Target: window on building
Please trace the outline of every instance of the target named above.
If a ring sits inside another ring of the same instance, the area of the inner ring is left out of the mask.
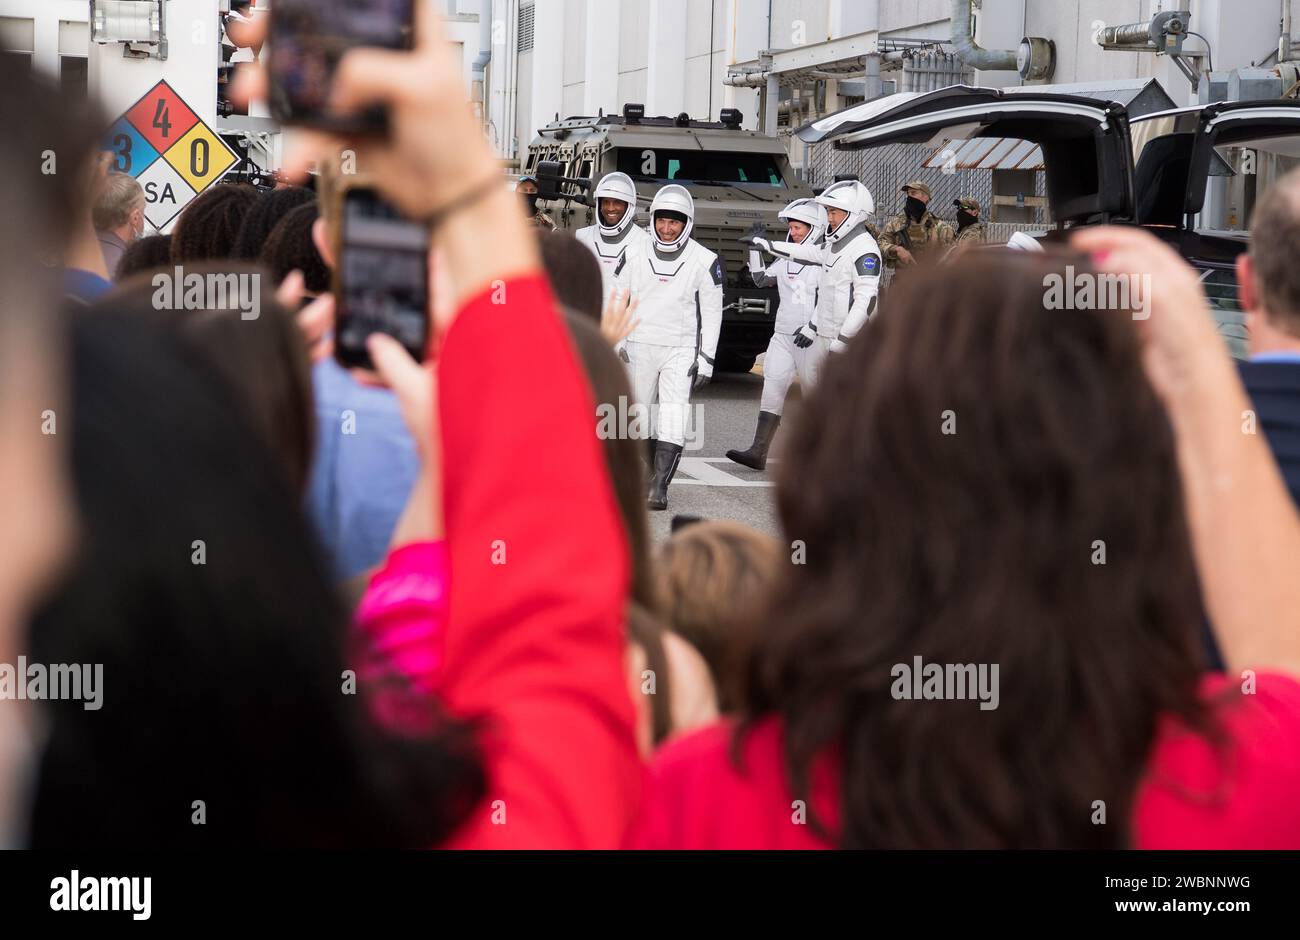
[[[30,18],[8,17],[0,17],[0,52],[6,59],[30,70],[33,64],[35,47],[34,38],[34,20]]]
[[[80,98],[86,97],[88,93],[88,57],[62,55],[60,59],[60,81],[63,91],[67,94]]]

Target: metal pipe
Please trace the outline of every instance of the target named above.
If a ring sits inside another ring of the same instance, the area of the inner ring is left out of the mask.
[[[1017,71],[1016,52],[1012,50],[985,50],[975,42],[970,28],[971,12],[971,0],[952,0],[951,19],[952,44],[961,60],[971,67],[980,70]]]

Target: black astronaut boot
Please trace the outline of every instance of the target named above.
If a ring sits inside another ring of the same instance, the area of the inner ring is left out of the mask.
[[[726,452],[726,457],[734,462],[759,471],[765,469],[768,452],[773,438],[781,420],[780,416],[772,413],[760,412],[753,445],[746,451],[730,450]]]
[[[656,445],[653,464],[653,475],[650,482],[650,490],[646,507],[653,511],[662,511],[667,509],[668,501],[668,488],[680,460],[684,446],[658,441]]]

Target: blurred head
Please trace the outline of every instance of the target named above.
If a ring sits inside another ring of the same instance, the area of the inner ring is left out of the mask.
[[[1300,234],[1300,171],[1292,170],[1270,187],[1258,201],[1252,221],[1250,250],[1237,258],[1237,276],[1241,303],[1247,314],[1251,353],[1256,354],[1283,349],[1300,348],[1300,267],[1296,266],[1294,247]]]
[[[234,302],[204,309],[155,312],[153,301],[157,287],[151,279],[141,278],[123,285],[113,298],[113,308],[143,317],[157,317],[169,328],[178,330],[185,341],[227,384],[240,404],[246,422],[257,432],[264,446],[273,454],[294,494],[306,491],[314,446],[315,420],[309,359],[302,336],[292,314],[283,310],[274,298],[275,283],[259,266],[209,263],[189,266],[185,275],[234,277],[257,292],[257,317],[244,320],[244,307]]]
[[[271,272],[277,285],[294,270],[303,271],[306,292],[312,297],[329,291],[331,286],[331,274],[314,241],[313,232],[320,215],[315,201],[290,210],[271,232],[261,250],[259,259]]]
[[[94,116],[38,75],[9,57],[0,57],[0,119],[6,131],[0,137],[0,216],[11,224],[0,225],[0,442],[0,584],[0,663],[13,663],[22,642],[18,632],[28,609],[68,550],[73,521],[64,463],[71,422],[66,406],[62,319],[58,313],[60,289],[57,263],[75,226],[91,212],[82,184],[91,165],[99,132]],[[4,843],[7,810],[3,763],[0,759],[0,844]],[[0,702],[0,713],[13,713],[14,703]],[[4,747],[5,729],[0,728],[0,752]]]
[[[258,200],[257,190],[244,184],[217,184],[196,197],[183,211],[172,233],[172,264],[186,264],[204,261],[228,261],[234,257],[236,240],[246,216]]]
[[[135,274],[165,269],[170,265],[171,235],[154,235],[141,238],[132,243],[123,253],[117,269],[116,275],[119,282],[123,281]]]
[[[831,358],[805,410],[819,418],[794,425],[778,487],[784,533],[806,547],[808,563],[785,565],[749,671],[752,714],[777,714],[784,720],[794,792],[804,792],[813,763],[830,748],[840,755],[842,843],[853,846],[1090,847],[1126,845],[1132,802],[1160,718],[1175,717],[1200,730],[1210,725],[1196,694],[1204,655],[1198,641],[1199,603],[1170,426],[1142,369],[1138,339],[1129,313],[1045,310],[1045,277],[1093,270],[1084,257],[989,250],[971,254],[904,285],[843,355]],[[976,700],[973,675],[965,697],[923,701],[904,696],[917,656],[924,665],[984,667],[993,694]],[[1105,799],[1110,825],[1093,826],[1088,810]]]
[[[603,279],[599,263],[591,251],[570,234],[558,232],[538,232],[543,266],[560,306],[582,315],[598,326],[601,320],[603,301]]]
[[[811,226],[802,222],[791,220],[788,224],[788,229],[789,239],[793,242],[802,243],[811,231]]]
[[[266,192],[259,192],[257,199],[245,216],[236,238],[232,256],[236,260],[256,260],[274,229],[290,211],[307,204],[315,202],[316,197],[312,191],[303,187],[286,186]]]
[[[0,607],[0,663],[16,665],[18,655],[29,651],[25,629],[30,610],[64,563],[72,547],[74,517],[65,467],[72,418],[67,406],[63,323],[59,308],[59,266],[74,230],[88,223],[91,196],[87,183],[102,126],[87,104],[67,97],[37,72],[7,56],[0,59],[0,183],[0,241],[0,441]],[[30,703],[0,699],[0,848],[23,844],[22,796],[34,767]]]
[[[93,209],[93,224],[97,231],[114,233],[129,243],[143,236],[145,229],[145,194],[139,183],[132,176],[112,171],[107,177]]]
[[[393,735],[373,725],[367,695],[345,694],[347,621],[330,593],[325,569],[296,499],[220,378],[181,336],[109,299],[75,320],[72,467],[84,528],[75,565],[33,623],[34,649],[41,662],[102,664],[103,694],[98,711],[73,701],[48,702],[49,738],[41,766],[32,833],[35,847],[432,846],[443,839],[474,804],[483,786],[482,774],[458,727],[442,720],[435,735]],[[202,800],[207,824],[192,824]]]
[[[783,555],[776,539],[741,523],[726,520],[701,522],[678,530],[658,548],[654,570],[665,617],[671,628],[700,651],[712,672],[723,711],[730,711],[739,706],[741,656],[750,646],[767,603],[767,597],[783,563]]]
[[[827,208],[828,222],[828,229],[832,231],[839,229],[842,224],[848,218],[849,213],[845,210],[833,207]]]

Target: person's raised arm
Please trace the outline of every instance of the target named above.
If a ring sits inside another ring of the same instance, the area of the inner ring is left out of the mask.
[[[335,101],[342,110],[383,103],[390,111],[391,141],[356,145],[359,163],[373,174],[382,193],[411,216],[433,219],[440,260],[453,294],[438,355],[446,536],[452,580],[438,690],[456,714],[484,719],[482,743],[489,777],[487,801],[475,811],[453,844],[465,847],[616,847],[636,809],[639,775],[633,711],[623,672],[625,603],[630,562],[597,434],[595,406],[541,268],[535,240],[466,101],[457,54],[443,40],[432,4],[423,3],[418,48],[413,54],[356,49],[345,58],[337,76]]]
[[[1100,271],[1129,276],[1150,275],[1148,319],[1137,322],[1144,336],[1146,368],[1151,381],[1167,406],[1175,434],[1193,546],[1207,609],[1229,669],[1274,669],[1300,678],[1300,579],[1295,572],[1300,559],[1300,521],[1264,437],[1245,431],[1245,419],[1252,406],[1215,327],[1196,274],[1170,248],[1138,228],[1088,228],[1072,237],[1074,246],[1091,254]]]

